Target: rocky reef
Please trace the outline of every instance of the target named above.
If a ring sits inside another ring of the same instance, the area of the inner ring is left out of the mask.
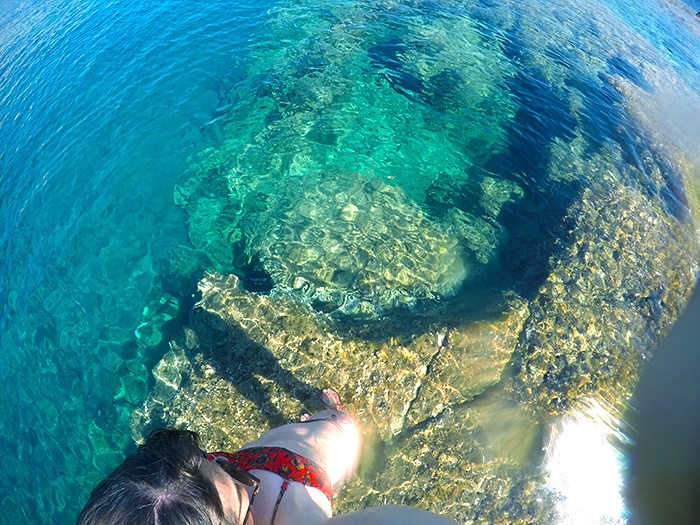
[[[506,125],[515,113],[515,104],[506,84],[515,70],[501,59],[501,43],[485,35],[470,17],[453,16],[461,8],[457,2],[428,12],[392,1],[374,5],[351,1],[344,4],[285,4],[272,12],[265,31],[245,62],[245,73],[222,98],[221,143],[193,160],[186,181],[175,190],[175,201],[187,211],[192,251],[179,260],[181,274],[196,269],[238,274],[247,288],[251,272],[268,287],[294,294],[326,311],[377,318],[389,310],[456,294],[473,260],[483,265],[495,256],[502,234],[497,218],[501,205],[523,195],[517,181],[476,172],[466,175],[465,171],[504,149]],[[470,184],[469,193],[484,194],[477,210],[456,210],[453,200]],[[398,9],[409,25],[391,26]]]
[[[369,178],[361,174],[334,174],[326,172],[317,176],[285,180],[275,197],[269,200],[266,212],[260,215],[247,238],[247,247],[252,256],[257,256],[278,287],[286,287],[291,293],[303,296],[302,302],[325,305],[332,310],[348,314],[373,316],[398,306],[414,306],[417,300],[453,296],[466,276],[465,261],[457,238],[424,216],[423,212],[397,186],[389,186],[377,178]]]
[[[514,523],[551,522],[556,515],[556,494],[545,491],[540,453],[550,424],[585,400],[598,399],[622,409],[652,348],[678,314],[697,275],[698,261],[689,222],[670,220],[661,204],[610,178],[605,191],[587,191],[570,208],[560,227],[567,229],[560,251],[550,259],[550,275],[531,300],[507,291],[500,296],[497,308],[462,321],[444,311],[422,315],[393,316],[382,322],[349,325],[300,302],[288,294],[264,295],[243,290],[236,275],[207,274],[199,283],[202,298],[191,313],[189,325],[171,342],[171,349],[154,369],[155,387],[144,406],[132,414],[132,428],[138,441],[154,426],[169,425],[198,430],[206,448],[234,449],[268,428],[294,419],[300,412],[318,410],[318,389],[332,384],[359,420],[364,431],[364,454],[357,477],[340,492],[336,504],[338,513],[387,502],[420,505],[468,523]]]
[[[389,503],[418,505],[467,523],[556,523],[559,495],[546,487],[542,450],[557,422],[593,402],[622,411],[650,354],[678,315],[698,276],[696,162],[681,152],[686,145],[656,131],[662,118],[645,109],[667,76],[635,62],[632,36],[609,29],[607,6],[586,14],[587,31],[572,30],[581,10],[565,3],[538,4],[532,14],[521,6],[470,6],[474,14],[465,16],[463,2],[386,2],[369,5],[358,1],[309,11],[301,4],[283,6],[299,16],[271,16],[270,37],[252,51],[248,74],[224,97],[223,143],[194,160],[186,182],[176,189],[175,199],[187,213],[191,244],[174,256],[174,273],[190,276],[206,270],[198,285],[201,298],[153,373],[156,382],[146,403],[132,414],[131,426],[137,442],[154,426],[169,425],[198,430],[207,449],[234,449],[270,428],[317,409],[319,388],[334,386],[364,429],[364,450],[357,476],[337,495],[336,512]],[[397,11],[410,23],[395,30],[390,20]],[[571,45],[551,45],[552,33]]]

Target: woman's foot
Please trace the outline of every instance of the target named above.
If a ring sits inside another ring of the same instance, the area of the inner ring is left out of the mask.
[[[342,409],[343,405],[340,401],[339,395],[334,389],[330,388],[326,388],[322,390],[321,399],[326,406],[333,409]]]

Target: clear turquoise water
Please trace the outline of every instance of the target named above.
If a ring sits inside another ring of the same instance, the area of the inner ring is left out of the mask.
[[[601,79],[614,74],[644,89],[648,86],[637,60],[647,64],[646,75],[677,74],[663,98],[673,109],[700,93],[700,30],[683,4],[614,0],[573,2],[557,6],[537,0],[521,4],[482,2],[408,2],[390,11],[388,2],[317,2],[302,10],[293,2],[209,3],[84,0],[35,2],[6,0],[0,8],[0,276],[0,372],[0,444],[7,455],[0,468],[0,523],[71,523],[93,485],[133,448],[127,418],[145,398],[152,381],[148,372],[167,348],[167,339],[186,319],[198,273],[204,267],[243,272],[248,270],[216,258],[217,243],[200,240],[189,213],[175,202],[175,191],[191,178],[190,164],[209,149],[231,153],[257,141],[267,125],[279,132],[265,152],[240,162],[253,171],[254,183],[269,189],[284,173],[317,168],[341,150],[353,154],[338,161],[345,170],[373,165],[385,182],[397,184],[429,213],[440,214],[428,196],[438,173],[460,189],[463,209],[489,208],[470,193],[507,172],[517,174],[510,180],[539,202],[526,216],[537,239],[561,210],[569,185],[555,183],[555,177],[538,177],[556,143],[584,136],[585,142],[570,149],[582,158],[611,140],[628,152],[624,162],[638,162],[640,126],[659,125],[684,148],[698,132],[697,122],[667,122],[685,111],[656,114],[654,108],[632,107],[639,121],[619,111],[620,95]],[[266,122],[265,87],[274,103],[304,106],[323,96],[284,99],[285,79],[313,65],[314,54],[294,55],[296,45],[345,37],[349,51],[365,50],[367,58],[344,65],[357,97],[332,107],[325,118],[345,134],[302,148],[297,141],[306,116],[302,107],[291,117]],[[190,271],[171,272],[171,262],[192,245],[204,254]],[[454,74],[435,77],[432,85],[422,84],[420,72],[440,69],[439,60],[463,60]],[[486,239],[498,228],[483,231],[471,246],[477,263],[496,257]],[[443,144],[411,171],[405,169],[426,144]],[[505,252],[516,260],[527,258],[527,243]],[[513,265],[511,278],[533,286]],[[573,106],[571,90],[576,90],[582,108]],[[441,55],[431,55],[430,46],[437,42]],[[667,196],[669,210],[678,203]]]
[[[150,301],[160,298],[160,268],[173,248],[186,240],[185,216],[173,203],[173,187],[185,170],[188,156],[217,141],[216,110],[268,8],[262,2],[231,8],[228,2],[208,2],[204,7],[181,1],[154,2],[93,2],[3,2],[0,11],[0,138],[0,235],[3,258],[0,281],[3,356],[0,362],[2,421],[1,441],[9,458],[2,466],[0,523],[72,523],[88,490],[131,446],[127,423],[130,412],[145,397],[149,380],[148,365],[158,359],[161,349],[144,352],[133,335]],[[186,285],[173,293],[186,296]]]

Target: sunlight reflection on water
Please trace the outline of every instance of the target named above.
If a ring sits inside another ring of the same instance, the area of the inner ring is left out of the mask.
[[[625,524],[629,516],[623,500],[624,471],[627,461],[623,448],[630,444],[630,439],[621,428],[622,424],[616,415],[610,412],[611,408],[605,406],[595,399],[589,399],[577,410],[565,416],[553,426],[549,443],[546,449],[545,468],[548,474],[548,488],[561,496],[560,509],[564,524],[571,525],[599,523],[614,524]]]

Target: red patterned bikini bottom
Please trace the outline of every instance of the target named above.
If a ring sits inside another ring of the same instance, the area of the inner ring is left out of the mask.
[[[275,509],[275,513],[290,481],[300,482],[307,486],[316,488],[322,491],[332,504],[333,489],[328,475],[325,470],[310,460],[300,455],[280,447],[254,447],[241,450],[234,453],[222,452],[206,453],[207,459],[212,460],[217,457],[224,458],[228,461],[245,470],[255,469],[269,471],[282,477],[285,481],[281,489]]]

